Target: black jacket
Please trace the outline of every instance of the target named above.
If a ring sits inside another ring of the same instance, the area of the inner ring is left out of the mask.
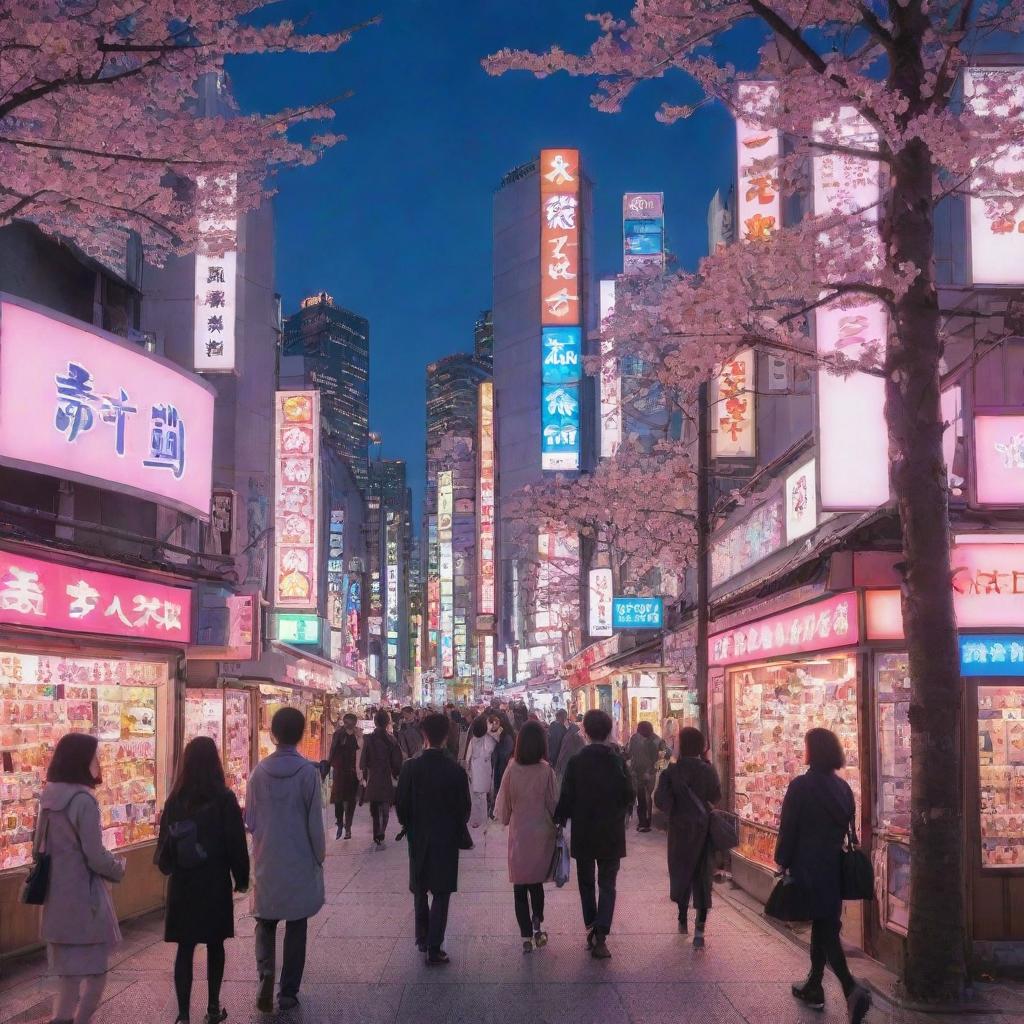
[[[404,762],[400,774],[396,807],[398,819],[407,833],[410,864],[410,890],[414,892],[425,890],[435,894],[456,892],[458,887],[459,841],[470,815],[471,805],[468,778],[464,769],[449,757],[445,749],[427,749],[418,757]]]
[[[635,798],[633,782],[620,754],[610,746],[600,743],[591,743],[570,759],[566,766],[559,800],[554,815],[555,821],[562,824],[571,819],[571,855],[578,859],[616,859],[626,856],[625,817]]]
[[[787,789],[780,816],[780,828],[775,855],[776,862],[790,873],[809,896],[812,918],[839,918],[842,907],[841,884],[841,853],[848,826],[855,814],[855,800],[849,785],[834,773],[809,769],[805,774],[794,779]]]
[[[567,727],[560,722],[556,720],[548,728],[548,754],[547,759],[549,764],[555,766],[558,761],[558,757],[561,744],[567,732]]]
[[[365,780],[365,801],[392,804],[395,791],[393,780],[398,778],[402,763],[402,753],[397,741],[383,729],[378,727],[369,735],[364,738],[360,764]]]
[[[244,890],[249,886],[250,865],[242,814],[233,792],[226,791],[217,801],[191,813],[173,798],[168,800],[161,816],[156,861],[163,874],[170,874],[166,904],[165,941],[179,943],[200,943],[219,942],[234,936],[234,914],[233,889]],[[171,824],[190,818],[197,824],[198,841],[208,853],[208,860],[198,867],[187,870],[174,870],[168,831]]]

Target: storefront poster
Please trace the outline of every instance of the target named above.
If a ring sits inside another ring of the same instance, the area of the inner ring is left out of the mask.
[[[978,689],[978,756],[979,760],[981,855],[983,868],[1024,867],[1024,686],[995,686],[981,685]]]
[[[187,644],[191,639],[192,594],[188,589],[143,581],[113,574],[82,569],[0,550],[0,622],[79,633],[92,633]]]
[[[790,544],[815,530],[817,526],[817,503],[816,460],[812,459],[787,476],[785,482],[785,499],[786,543]]]
[[[767,501],[749,514],[745,520],[713,539],[710,553],[712,586],[717,586],[760,562],[785,546],[783,530],[785,517],[782,496]]]

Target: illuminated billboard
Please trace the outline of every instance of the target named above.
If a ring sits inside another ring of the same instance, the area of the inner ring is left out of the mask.
[[[579,326],[563,328],[553,328],[547,327],[542,329],[542,383],[547,384],[579,383],[582,376],[582,331]]]
[[[275,395],[275,541],[274,604],[277,609],[316,610],[318,594],[319,536],[319,391],[278,391]]]
[[[277,637],[280,642],[308,645],[318,645],[320,640],[320,620],[316,614],[284,613],[275,615],[277,626]]]
[[[588,631],[591,637],[607,637],[613,635],[612,618],[613,584],[612,572],[610,568],[596,568],[589,571],[589,599],[588,603],[589,621]]]
[[[440,650],[442,678],[453,678],[455,673],[454,644],[454,575],[453,522],[454,500],[452,471],[441,471],[437,475],[439,564],[440,630]]]
[[[663,624],[663,599],[659,597],[616,597],[612,603],[612,624],[615,629],[661,629]]]
[[[600,457],[605,458],[613,456],[622,442],[623,425],[622,408],[622,388],[618,362],[613,350],[613,342],[605,321],[614,311],[616,282],[612,280],[601,280],[599,295],[600,316],[601,320],[600,335],[601,366],[600,373]]]
[[[215,393],[205,382],[176,366],[89,325],[19,300],[0,295],[0,464],[131,494],[206,520],[210,514],[212,487],[212,447]]]
[[[979,504],[1014,506],[1024,505],[1024,416],[1018,414],[998,415],[981,415],[976,413],[973,419],[976,482],[976,497]]]
[[[199,223],[199,245],[195,260],[194,366],[198,372],[233,371],[236,365],[237,217],[224,217],[222,212],[204,216],[201,211]],[[232,206],[236,193],[235,175],[230,176],[207,188],[206,179],[200,177],[197,181],[199,210],[204,210],[204,194],[216,194],[217,206],[223,206],[225,193]]]
[[[664,269],[665,261],[664,227],[664,193],[626,193],[623,198],[623,270],[625,274],[648,271],[659,271]]]
[[[345,514],[344,510],[332,510],[330,513],[328,547],[327,576],[328,599],[327,610],[328,625],[333,631],[344,630],[345,620],[346,578],[344,570],[344,528]]]
[[[976,179],[972,183],[969,204],[972,282],[978,285],[1024,285],[1024,194],[1005,185],[1001,187]],[[1000,175],[1024,174],[1024,147],[1019,143],[1008,146],[1003,137],[1009,133],[1003,123],[1012,107],[1019,123],[1024,107],[1024,69],[1017,67],[974,67],[964,71],[964,97],[968,109],[986,119],[986,129],[994,130],[999,142],[993,142],[993,151],[998,153],[987,165],[991,172]],[[1011,129],[1020,138],[1020,124]]]
[[[495,456],[493,382],[484,380],[479,387],[479,456],[478,509],[478,543],[477,560],[478,582],[478,614],[483,615],[495,615],[495,587]]]
[[[744,82],[737,87],[737,177],[739,184],[737,201],[739,236],[743,241],[754,242],[769,239],[781,226],[781,201],[776,163],[781,151],[780,133],[770,125],[772,108],[779,97],[777,87],[768,83]]]
[[[751,349],[739,351],[724,364],[712,379],[709,390],[711,431],[711,457],[716,459],[727,458],[754,458],[756,454],[755,383],[756,356]]]
[[[580,286],[580,163],[578,151],[571,149],[550,149],[541,151],[539,168],[541,215],[541,322],[544,328],[563,328],[560,332],[542,331],[542,471],[578,471],[580,462],[580,413],[578,385],[570,384],[572,368],[567,360],[578,357],[573,345],[580,338],[582,321]]]

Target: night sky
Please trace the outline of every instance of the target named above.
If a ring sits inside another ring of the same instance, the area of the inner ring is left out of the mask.
[[[491,302],[491,197],[503,174],[549,146],[576,146],[595,185],[596,272],[613,274],[621,269],[621,194],[626,191],[665,191],[668,245],[684,267],[693,268],[706,247],[706,210],[715,189],[730,184],[734,171],[731,121],[721,108],[703,109],[692,120],[668,127],[652,116],[663,99],[684,103],[696,98],[695,88],[679,76],[643,86],[617,116],[598,113],[588,104],[594,82],[562,75],[543,80],[521,73],[491,79],[480,67],[480,58],[505,46],[538,49],[555,42],[575,52],[587,47],[597,31],[583,16],[596,9],[626,12],[629,3],[585,0],[288,0],[269,9],[270,14],[307,20],[309,31],[327,31],[382,14],[383,23],[366,29],[335,55],[264,55],[236,60],[228,67],[243,110],[275,110],[306,105],[353,90],[356,95],[338,105],[333,130],[349,136],[317,165],[280,176],[276,200],[277,282],[287,316],[305,295],[326,289],[338,303],[369,318],[371,335],[371,428],[383,434],[383,456],[407,458],[418,518],[424,471],[424,369],[430,361],[453,352],[471,350],[473,321]]]

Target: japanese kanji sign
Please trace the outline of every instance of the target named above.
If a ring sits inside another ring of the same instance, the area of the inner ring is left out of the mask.
[[[206,519],[210,514],[214,393],[204,382],[167,362],[88,325],[5,297],[0,302],[0,462],[139,496]]]
[[[275,396],[275,552],[274,605],[279,609],[315,611],[317,607],[319,559],[319,458],[320,424],[318,391],[278,391]]]
[[[663,599],[659,597],[615,597],[612,602],[612,626],[618,629],[660,629],[663,624]]]
[[[223,212],[200,220],[200,247],[195,259],[194,367],[198,372],[231,371],[235,369],[236,349],[237,219],[224,217]],[[237,188],[233,175],[208,186],[205,179],[199,178],[200,210],[204,193],[220,193],[218,205],[223,209],[225,197],[233,200]]]
[[[747,243],[768,240],[781,226],[781,204],[776,163],[780,154],[780,134],[772,125],[772,108],[778,97],[778,87],[760,82],[745,82],[738,86],[736,100],[738,114],[737,119],[738,219],[739,237]]]
[[[189,589],[148,582],[0,551],[0,623],[74,632],[121,636],[188,644],[191,638],[191,593]]]
[[[752,458],[756,455],[755,404],[755,356],[751,349],[739,351],[722,366],[711,382],[711,406],[710,415],[713,426],[711,437],[712,458]]]
[[[1024,543],[1012,541],[999,542],[998,537],[990,534],[984,537],[958,536],[951,552],[952,583],[955,614],[959,628],[1018,627],[1024,624]]]
[[[1024,634],[964,634],[959,636],[960,665],[961,675],[966,677],[985,676],[1024,676]]]
[[[480,615],[493,615],[495,611],[495,456],[493,382],[484,380],[479,387],[479,476],[478,495],[478,611]]]

